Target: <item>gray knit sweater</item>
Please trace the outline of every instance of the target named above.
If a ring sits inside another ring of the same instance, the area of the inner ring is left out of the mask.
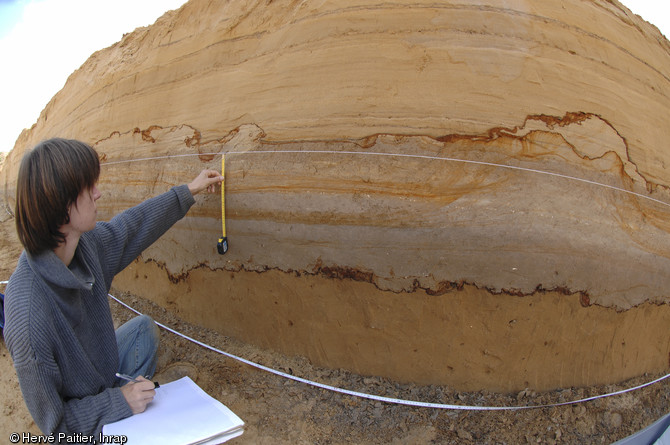
[[[69,269],[52,251],[35,256],[23,252],[6,288],[4,338],[12,356],[25,402],[36,423],[44,433],[64,432],[99,435],[103,425],[133,415],[116,382],[119,360],[114,328],[108,301],[108,292],[114,277],[185,214],[195,202],[187,186],[183,185],[148,200],[116,216],[109,222],[99,222],[93,230],[82,235]]]

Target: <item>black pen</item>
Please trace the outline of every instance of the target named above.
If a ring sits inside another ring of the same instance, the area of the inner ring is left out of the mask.
[[[131,377],[128,375],[122,374],[117,372],[115,375],[119,378],[127,381],[135,383],[139,383],[141,381],[135,380],[137,379]],[[154,388],[159,388],[160,386],[158,382],[154,382]]]

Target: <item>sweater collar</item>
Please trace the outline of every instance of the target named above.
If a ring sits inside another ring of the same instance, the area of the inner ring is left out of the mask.
[[[71,289],[91,290],[95,280],[88,267],[80,256],[82,256],[81,249],[78,247],[71,263],[69,267],[64,264],[56,255],[53,251],[49,250],[33,256],[27,252],[27,257],[29,264],[35,273],[41,277],[46,281],[62,288]]]

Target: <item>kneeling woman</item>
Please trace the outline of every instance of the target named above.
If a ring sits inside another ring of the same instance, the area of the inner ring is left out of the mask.
[[[99,434],[103,425],[143,411],[155,395],[153,383],[141,376],[152,376],[155,369],[159,330],[150,318],[143,316],[129,321],[115,332],[108,302],[108,292],[114,277],[188,212],[195,201],[193,196],[206,189],[212,191],[223,179],[217,171],[203,170],[190,184],[179,186],[121,213],[108,222],[96,222],[96,201],[102,196],[96,186],[100,172],[99,156],[89,145],[75,140],[51,139],[39,144],[24,156],[19,169],[15,217],[18,235],[25,249],[6,288],[4,338],[13,359],[25,402],[36,423],[44,434],[59,432]],[[114,376],[118,372],[138,377],[139,383],[123,384]]]

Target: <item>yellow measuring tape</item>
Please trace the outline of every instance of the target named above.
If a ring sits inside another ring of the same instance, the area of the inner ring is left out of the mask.
[[[217,249],[219,254],[224,255],[228,250],[228,243],[226,235],[225,208],[225,156],[226,155],[222,154],[221,169],[221,174],[224,178],[221,184],[221,202],[222,224],[222,237],[218,239]]]

